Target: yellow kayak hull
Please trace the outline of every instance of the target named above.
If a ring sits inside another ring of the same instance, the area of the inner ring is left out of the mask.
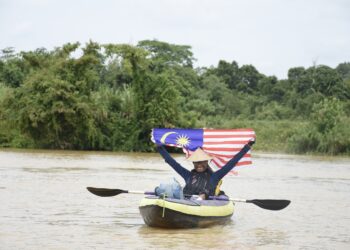
[[[142,199],[139,206],[139,209],[144,221],[147,225],[152,227],[175,228],[185,228],[206,227],[214,225],[221,225],[230,222],[234,211],[234,204],[230,201],[208,200],[199,201],[195,200],[183,200],[167,198],[163,199],[155,196],[149,196]]]

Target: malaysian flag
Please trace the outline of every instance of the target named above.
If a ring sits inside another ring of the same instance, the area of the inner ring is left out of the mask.
[[[214,158],[211,161],[211,166],[215,168],[221,168],[242,149],[247,142],[255,139],[255,133],[253,129],[167,129],[156,128],[152,130],[152,141],[157,144],[177,147],[182,148],[188,158],[199,146],[208,154]],[[250,152],[249,150],[236,165],[237,166],[248,165],[252,163]]]

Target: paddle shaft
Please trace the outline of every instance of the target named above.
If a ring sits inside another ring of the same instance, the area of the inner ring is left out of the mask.
[[[239,199],[229,199],[228,197],[222,196],[211,196],[208,198],[215,200],[225,200],[229,201],[238,202],[251,203],[260,207],[261,208],[271,210],[279,210],[283,209],[289,205],[291,201],[289,200],[282,200],[262,199],[255,199],[251,200]]]
[[[273,210],[280,210],[286,207],[290,204],[290,200],[274,200],[268,199],[270,200],[264,199],[266,200],[256,199],[251,200],[239,199],[229,199],[228,197],[224,196],[210,196],[209,199],[214,200],[223,200],[237,202],[252,203],[264,209]],[[151,195],[155,195],[155,192],[145,191],[125,190],[119,189],[97,188],[91,187],[87,187],[88,191],[89,191],[94,194],[101,197],[109,197],[118,195],[124,193],[136,194]]]
[[[229,199],[230,201],[237,202],[242,202],[246,203],[248,201],[245,199]],[[227,199],[226,198],[226,200],[227,200]]]
[[[134,194],[138,194],[151,195],[155,195],[155,192],[147,191],[139,191],[127,190],[126,189],[127,193]]]

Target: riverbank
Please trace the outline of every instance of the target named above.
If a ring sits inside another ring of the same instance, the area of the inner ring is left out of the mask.
[[[259,152],[277,154],[290,154],[320,156],[331,156],[350,157],[350,130],[343,124],[350,123],[350,119],[344,118],[343,122],[329,132],[322,134],[315,132],[313,123],[305,120],[258,120],[236,119],[226,120],[209,118],[205,121],[198,121],[197,128],[201,127],[212,128],[250,128],[254,129],[257,138],[257,142],[254,146],[254,151]],[[7,138],[2,140],[0,135],[0,148],[12,148],[33,149],[35,148],[39,150],[44,148],[37,147],[34,141],[31,141],[17,132],[11,131],[8,127],[4,127],[0,134]],[[115,149],[117,150],[103,149],[99,150],[93,147],[86,152],[94,151],[109,152],[133,152],[132,148],[125,150]],[[149,145],[142,147],[146,149],[142,152],[155,152],[154,144],[148,141]],[[52,147],[51,150],[61,149]],[[309,148],[311,143],[314,148]],[[319,138],[313,138],[316,134]],[[215,123],[209,122],[214,120]],[[339,150],[331,150],[335,148]],[[118,135],[122,137],[125,135]]]
[[[157,157],[160,155],[156,152],[132,152],[110,151],[82,150],[43,149],[30,149],[20,148],[0,147],[0,153],[20,153],[27,154],[58,155],[62,156],[63,155],[71,156],[78,155],[96,155],[113,156],[122,155],[131,157],[137,155],[137,157],[146,157],[153,156]],[[254,162],[254,158],[272,158],[277,157],[283,159],[309,159],[325,161],[340,160],[348,161],[350,159],[350,155],[325,155],[313,153],[303,154],[296,154],[277,151],[276,152],[256,149],[254,146],[252,156]],[[173,152],[172,155],[180,158],[185,156],[182,152]]]

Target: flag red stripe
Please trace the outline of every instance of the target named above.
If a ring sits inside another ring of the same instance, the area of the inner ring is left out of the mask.
[[[209,132],[253,132],[254,134],[254,130],[252,129],[204,129],[204,131],[203,129],[204,133]]]
[[[225,158],[232,159],[235,155],[236,154],[228,155],[217,154],[213,155],[215,154],[209,154],[212,156],[216,158]],[[251,155],[252,154],[248,153],[243,156],[244,157],[251,157]]]
[[[240,166],[252,164],[252,161],[241,161],[237,163],[236,166]]]
[[[247,143],[250,140],[246,140],[242,141],[207,141],[203,143],[206,145],[224,145],[239,144],[243,144],[243,145]]]
[[[233,158],[225,157],[216,157],[212,159],[216,160],[217,163],[221,165],[219,166],[223,166],[224,165],[232,159]],[[251,161],[251,157],[244,156],[238,161]]]
[[[217,157],[213,158],[221,162],[221,165],[224,165],[232,159],[233,158],[225,157]],[[242,161],[251,160],[251,157],[249,157],[245,155],[238,161]]]
[[[240,148],[231,148],[233,147],[229,148],[230,147],[226,148],[215,148],[207,147],[203,147],[203,150],[208,151],[226,152],[238,152],[242,149]],[[213,154],[215,154],[214,152]]]
[[[242,161],[238,162],[235,166],[237,167],[238,166],[242,166],[252,164],[252,161]],[[218,164],[217,161],[216,162],[214,158],[213,162],[218,168],[222,168],[222,167],[219,162]]]
[[[203,137],[203,150],[205,151],[213,157],[212,164],[218,168],[221,168],[237,154],[245,145],[251,139],[256,137],[254,130],[250,129],[240,129],[230,130],[220,129],[218,130],[204,130]],[[242,166],[252,164],[251,155],[249,150],[235,166]],[[230,171],[233,173],[233,170]]]
[[[248,138],[246,137],[250,138],[248,137],[252,138],[256,136],[254,134],[242,135],[208,135],[204,134],[203,136],[204,140],[207,138],[226,138],[224,139],[229,138]]]

